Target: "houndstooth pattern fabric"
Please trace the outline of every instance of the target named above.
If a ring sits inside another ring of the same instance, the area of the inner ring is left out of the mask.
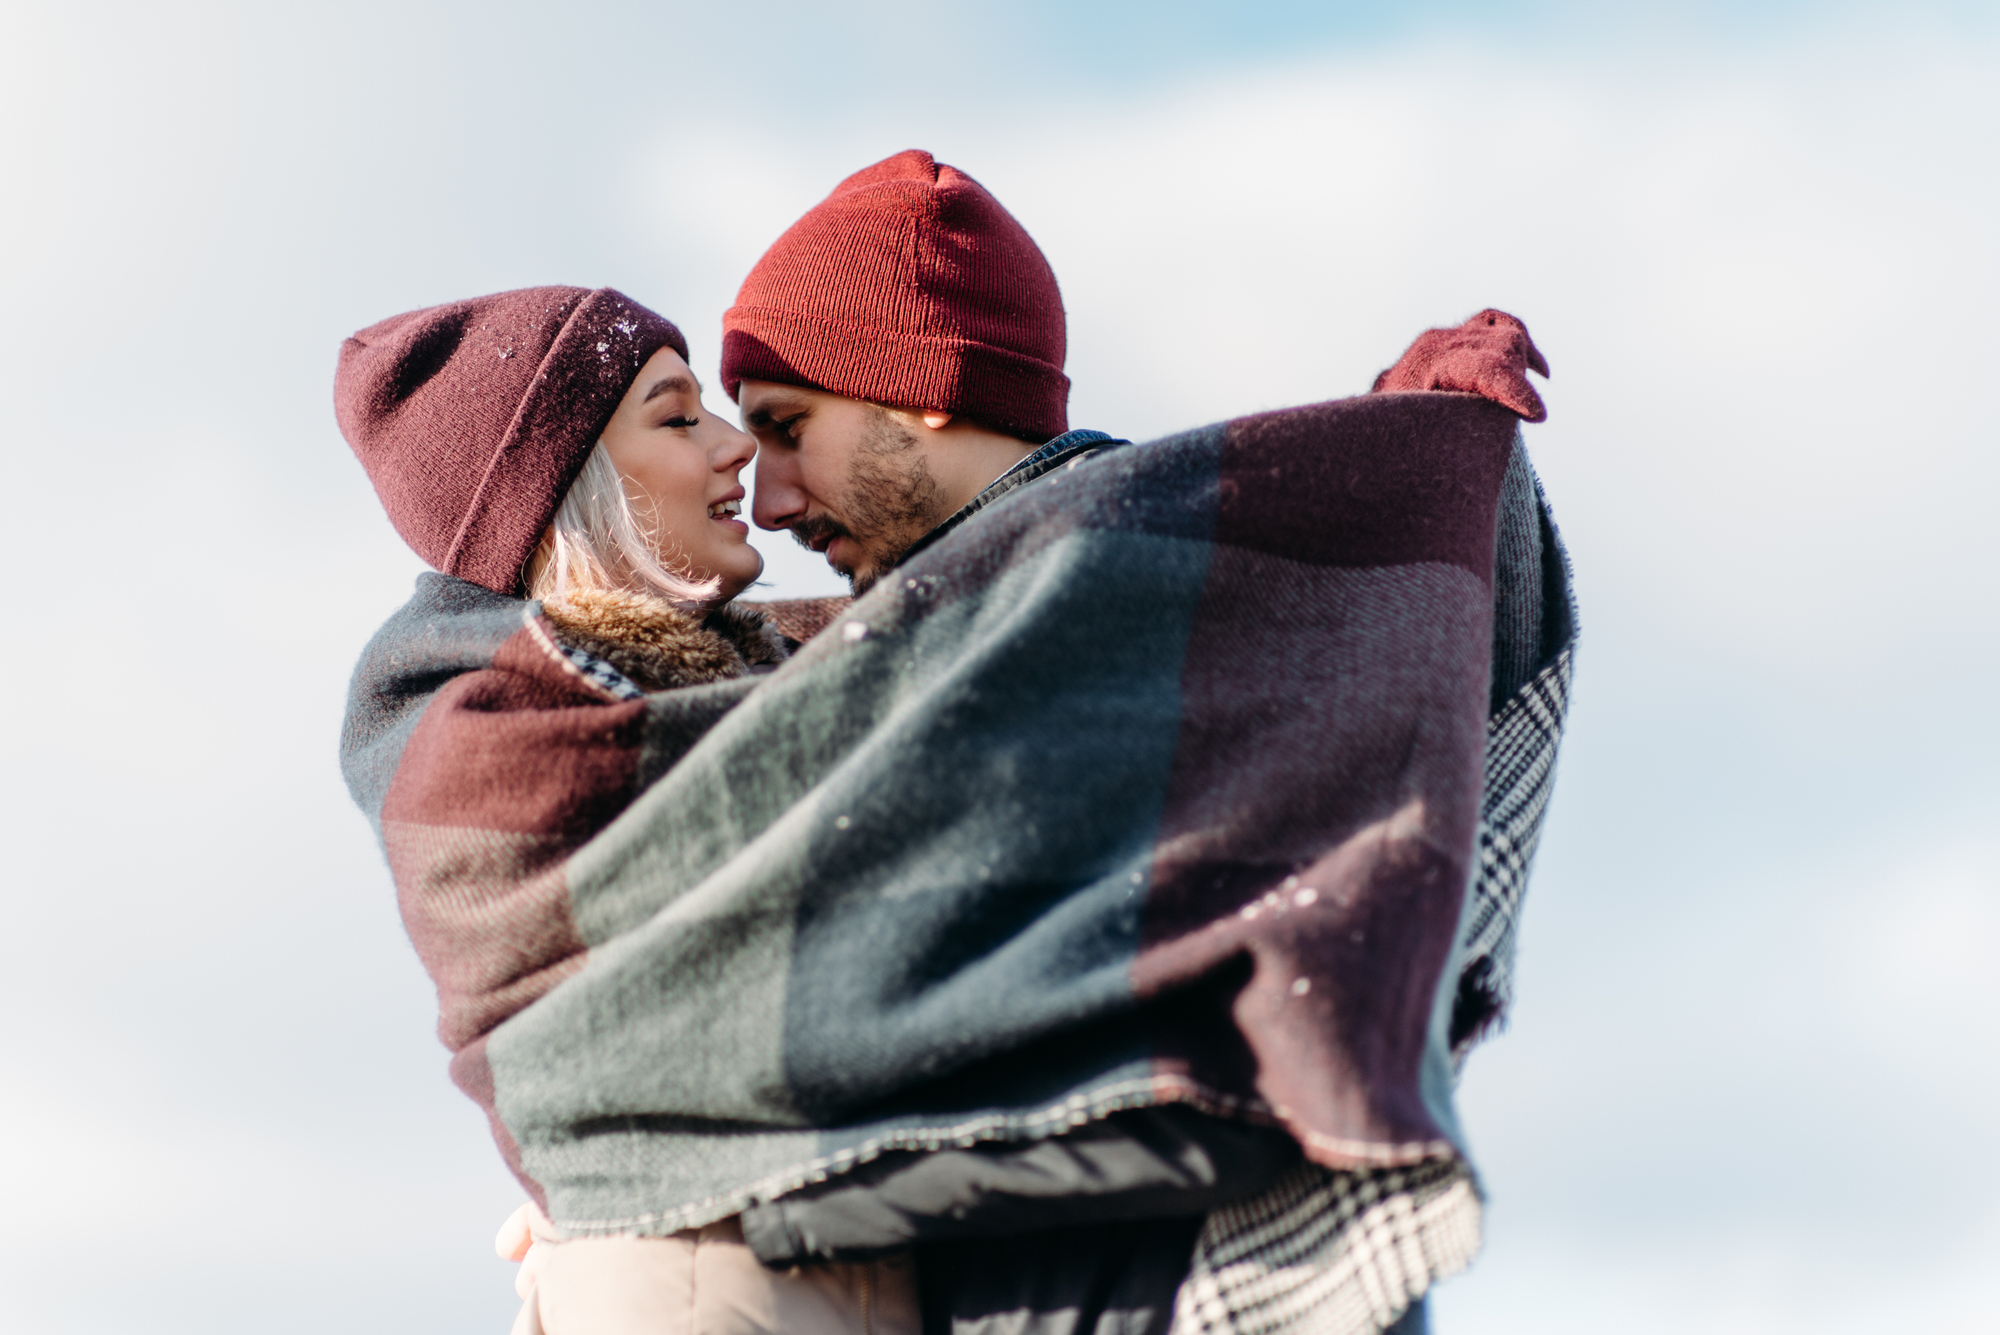
[[[1388,1327],[1438,1281],[1467,1267],[1479,1248],[1481,1206],[1468,1169],[1455,1158],[1399,1168],[1340,1172],[1304,1163],[1261,1197],[1211,1213],[1198,1239],[1190,1273],[1178,1293],[1170,1335],[1371,1335]]]
[[[1490,718],[1485,755],[1485,777],[1472,890],[1462,934],[1462,986],[1480,991],[1488,1019],[1457,1039],[1452,1056],[1460,1063],[1511,1004],[1519,913],[1554,782],[1556,756],[1566,717],[1572,677],[1573,648],[1565,647]]]
[[[643,699],[645,692],[608,661],[586,651],[566,645],[558,644],[558,648],[565,658],[589,681],[619,700]]]

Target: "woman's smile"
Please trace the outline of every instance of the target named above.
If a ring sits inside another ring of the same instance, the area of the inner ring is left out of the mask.
[[[739,519],[745,492],[739,485],[710,505],[707,511],[711,519],[721,523],[732,532],[740,532],[747,539],[748,525]]]

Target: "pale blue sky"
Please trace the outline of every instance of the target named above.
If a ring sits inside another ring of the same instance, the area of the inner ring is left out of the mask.
[[[0,713],[0,830],[13,850],[0,1131],[13,1190],[0,1230],[10,1332],[501,1331],[511,1300],[486,1238],[516,1198],[473,1108],[446,1084],[428,986],[402,937],[382,861],[340,786],[332,754],[348,667],[415,573],[332,423],[329,382],[339,337],[395,310],[533,282],[614,283],[683,323],[705,374],[735,282],[781,228],[855,167],[916,144],[986,181],[1050,253],[1070,311],[1074,421],[1136,436],[1362,389],[1417,331],[1494,303],[1526,318],[1553,365],[1550,420],[1528,436],[1577,560],[1585,629],[1575,723],[1527,919],[1517,1022],[1469,1068],[1464,1116],[1492,1193],[1487,1256],[1438,1297],[1443,1335],[1619,1331],[1824,1332],[2000,1327],[1993,1010],[2000,1002],[2000,709],[1995,690],[2000,433],[1986,392],[2000,357],[2000,119],[1994,6],[922,4],[732,6],[355,2],[332,7],[0,1],[0,461],[23,573]],[[813,563],[780,539],[764,543],[776,592],[826,587]]]

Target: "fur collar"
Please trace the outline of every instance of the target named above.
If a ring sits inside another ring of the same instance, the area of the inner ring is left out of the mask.
[[[603,659],[644,690],[655,691],[739,677],[759,666],[780,662],[788,655],[784,641],[759,612],[730,604],[699,618],[662,599],[631,591],[591,590],[574,593],[560,603],[544,603],[543,614],[563,644]]]

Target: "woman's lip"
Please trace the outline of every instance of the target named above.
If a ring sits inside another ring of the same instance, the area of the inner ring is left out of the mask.
[[[712,518],[711,522],[730,528],[734,531],[747,536],[749,532],[749,525],[736,516],[717,516]]]

